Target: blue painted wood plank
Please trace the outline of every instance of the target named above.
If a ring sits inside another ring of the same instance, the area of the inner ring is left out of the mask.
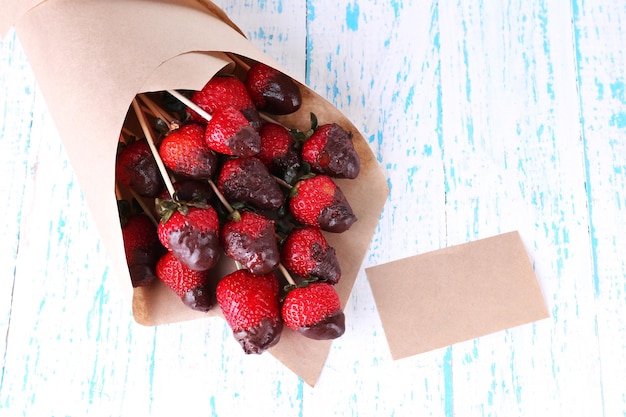
[[[626,320],[624,313],[626,306],[626,264],[624,260],[626,241],[626,72],[624,47],[626,43],[626,6],[621,1],[605,1],[593,2],[576,0],[572,2],[575,46],[583,145],[585,150],[584,167],[587,179],[586,184],[593,271],[592,277],[597,303],[597,333],[600,341],[603,406],[604,416],[626,415],[626,397],[623,383],[626,379],[626,365],[623,359],[626,348]]]
[[[6,98],[0,101],[0,117],[2,121],[0,128],[0,194],[6,197],[3,206],[3,219],[0,223],[0,235],[2,239],[0,254],[0,336],[0,360],[2,364],[2,372],[0,376],[0,391],[4,380],[4,365],[6,361],[6,349],[9,336],[13,298],[13,290],[16,274],[16,257],[19,250],[21,215],[24,199],[25,185],[27,177],[34,168],[29,162],[30,134],[33,114],[33,96],[35,92],[32,88],[34,77],[27,64],[24,54],[15,38],[15,34],[11,32],[0,42],[0,97]]]
[[[550,320],[492,335],[453,347],[454,413],[460,415],[500,415],[508,412],[514,415],[592,415],[602,408],[599,344],[595,331],[595,307],[589,277],[590,269],[584,173],[580,169],[583,151],[580,141],[572,39],[571,14],[549,2],[528,2],[508,1],[495,3],[466,2],[448,3],[441,11],[442,43],[442,68],[445,160],[449,188],[447,222],[450,243],[483,237],[509,230],[519,230],[527,246],[552,316]]]
[[[437,2],[345,1],[334,2],[308,1],[307,40],[307,83],[346,114],[367,138],[387,177],[390,193],[367,256],[366,265],[373,265],[445,246],[445,187],[440,141],[441,124],[439,26]],[[350,336],[334,342],[326,372],[345,386],[349,395],[333,386],[321,385],[305,392],[305,404],[315,401],[320,406],[305,410],[305,415],[354,416],[395,415],[444,416],[451,402],[451,364],[446,349],[392,363],[366,276],[362,274],[358,278],[346,309]],[[348,381],[344,375],[354,375]]]

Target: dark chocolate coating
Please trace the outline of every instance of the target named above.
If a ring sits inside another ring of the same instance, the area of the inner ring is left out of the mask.
[[[312,257],[316,262],[316,266],[310,273],[310,274],[323,279],[333,285],[337,283],[341,276],[341,271],[339,262],[337,258],[335,249],[329,246],[325,251],[322,246],[322,245],[316,242],[312,246]]]
[[[337,124],[332,124],[330,128],[325,146],[320,152],[315,162],[312,167],[316,172],[325,174],[337,178],[343,178],[354,179],[360,174],[360,159],[354,147],[352,139],[352,133],[346,131]]]
[[[164,183],[155,160],[151,154],[142,157],[133,170],[129,186],[139,195],[144,197],[155,198],[161,193],[164,187]]]
[[[298,332],[308,338],[318,340],[325,340],[336,339],[345,333],[345,315],[341,309],[325,318],[324,320],[311,326],[303,326],[298,328]]]
[[[260,131],[262,125],[262,121],[259,114],[257,110],[253,105],[251,107],[241,110],[241,112],[246,118],[255,131]]]
[[[191,290],[184,294],[181,298],[184,304],[193,309],[198,311],[207,312],[213,307],[216,303],[215,295],[212,287],[208,285],[202,285]]]
[[[260,354],[279,342],[283,326],[283,323],[280,319],[273,323],[268,318],[264,318],[259,325],[253,327],[247,331],[243,330],[237,332],[233,332],[234,337],[240,344],[246,354]]]
[[[262,94],[265,101],[262,109],[270,113],[278,115],[283,115],[292,113],[296,111],[300,108],[302,101],[301,93],[297,85],[291,78],[280,72],[277,72],[268,82],[265,89]]]
[[[335,233],[340,233],[346,231],[357,221],[357,217],[353,212],[350,205],[342,191],[338,188],[336,188],[331,205],[324,208],[320,213],[317,220],[323,230]]]
[[[153,266],[145,264],[134,264],[129,266],[129,271],[133,288],[134,287],[146,286],[153,282],[156,278],[156,274]]]
[[[242,164],[240,175],[232,175],[229,179],[224,182],[222,191],[225,197],[230,201],[237,201],[250,204],[259,209],[276,210],[284,203],[284,196],[279,186],[268,170],[262,162],[256,158],[247,158]]]
[[[280,261],[280,253],[278,247],[275,233],[273,228],[273,224],[268,222],[266,227],[257,238],[253,238],[246,234],[235,232],[229,233],[224,236],[224,248],[226,255],[237,261],[241,262],[250,272],[256,275],[264,275],[269,273],[276,269]]]
[[[149,285],[156,277],[155,267],[163,251],[162,247],[157,241],[154,244],[147,248],[134,248],[130,254],[129,267],[129,271],[133,287],[137,287]]]
[[[209,203],[215,201],[215,195],[211,187],[205,182],[194,180],[182,180],[173,184],[179,200],[189,202],[198,200],[202,202]]]
[[[300,151],[295,148],[295,141],[289,147],[286,154],[280,157],[274,159],[271,163],[269,169],[271,173],[286,180],[287,182],[291,182],[285,178],[285,174],[288,170],[292,170],[294,176],[301,165],[301,158]]]
[[[244,126],[238,130],[236,134],[228,139],[227,144],[228,148],[232,151],[235,156],[246,157],[253,156],[259,153],[260,149],[260,138],[258,133],[252,126]]]
[[[216,232],[208,233],[200,233],[194,228],[186,227],[180,230],[172,232],[169,236],[169,247],[173,254],[184,264],[191,269],[199,271],[204,271],[210,269],[217,263],[220,253],[219,237]]]

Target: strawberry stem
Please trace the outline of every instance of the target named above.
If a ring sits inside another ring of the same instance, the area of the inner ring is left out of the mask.
[[[142,129],[158,167],[170,195],[174,198],[175,190],[171,179],[165,167],[156,147],[152,133],[147,121],[144,113],[135,97],[132,102],[132,105]]]

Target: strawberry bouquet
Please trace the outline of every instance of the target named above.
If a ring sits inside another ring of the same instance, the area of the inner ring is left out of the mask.
[[[259,61],[249,67],[239,56],[232,59],[246,70],[244,81],[232,75],[216,75],[200,90],[184,95],[176,91],[139,94],[132,107],[146,139],[137,141],[130,121],[122,128],[120,150],[116,163],[116,185],[131,195],[143,211],[129,219],[127,210],[121,211],[125,251],[133,287],[150,286],[156,279],[174,291],[189,308],[204,312],[211,311],[216,301],[245,353],[261,353],[278,343],[284,325],[308,338],[322,340],[338,338],[345,332],[345,318],[335,286],[341,279],[341,268],[334,249],[321,232],[345,233],[358,219],[334,178],[356,179],[360,171],[360,158],[354,147],[351,134],[335,123],[320,125],[312,112],[310,129],[304,132],[277,124],[272,117],[294,113],[299,110],[302,100],[300,89],[290,77]],[[223,277],[213,273],[222,253],[240,269]],[[155,223],[151,231],[134,227],[136,217],[144,224],[147,216]],[[151,123],[137,100],[143,101],[152,117]],[[160,126],[162,133],[157,143],[154,135]],[[278,290],[281,277],[283,292]]]
[[[45,1],[30,9],[21,4],[13,23],[48,105],[119,281],[122,293],[131,301],[133,315],[138,324],[151,325],[216,316],[225,317],[245,351],[268,351],[313,386],[329,352],[331,340],[343,332],[341,307],[346,304],[388,193],[385,179],[368,145],[356,127],[332,105],[290,75],[289,71],[254,47],[220,9],[209,1],[183,0],[154,1],[116,0],[97,2],[83,0]],[[211,94],[202,94],[208,84],[242,82],[245,88],[229,86],[223,100],[233,101],[221,109],[210,108]],[[293,84],[282,90],[278,101],[253,87],[264,84],[273,72],[287,77]],[[351,156],[329,157],[323,150],[328,137],[337,138],[336,150],[351,145]],[[310,303],[313,322],[298,321],[304,316],[293,313],[312,298],[324,303]],[[339,203],[341,215],[320,216],[319,211]],[[238,302],[251,306],[244,318],[236,316]],[[131,178],[137,166],[147,175]],[[165,32],[160,28],[176,26],[178,30]],[[278,332],[278,319],[285,325]]]

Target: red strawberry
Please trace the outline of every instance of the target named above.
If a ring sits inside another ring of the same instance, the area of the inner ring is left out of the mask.
[[[274,222],[262,215],[247,211],[242,212],[236,211],[231,215],[232,219],[223,226],[221,233],[222,246],[226,255],[242,264],[251,272],[256,275],[265,275],[275,270],[280,261],[280,254],[277,243],[277,237],[274,228]]]
[[[149,284],[156,278],[155,271],[155,267],[163,249],[157,235],[157,230],[155,226],[145,214],[139,214],[122,219],[122,234],[126,258],[133,287],[145,286]]]
[[[349,229],[357,219],[343,193],[330,177],[323,175],[318,175],[311,178],[301,180],[292,188],[289,204],[290,211],[296,220],[305,225],[317,227],[329,232],[340,233]]]
[[[360,171],[360,159],[354,147],[351,134],[338,125],[333,123],[320,126],[304,144],[302,148],[302,157],[303,161],[308,162],[314,172],[320,173],[339,178],[348,178],[353,179],[357,177]]]
[[[266,111],[270,113],[281,115],[293,113],[300,108],[302,100],[301,93],[296,83],[288,76],[277,70],[262,63],[256,63],[249,68],[244,84],[252,100],[258,109]]]
[[[205,128],[198,124],[187,124],[169,133],[163,140],[159,148],[159,153],[164,165],[174,173],[185,177],[204,180],[212,178],[216,171],[217,165],[217,154],[208,147],[204,138]]]
[[[193,309],[201,311],[209,311],[215,303],[214,297],[207,271],[198,271],[190,269],[170,252],[168,252],[159,259],[156,268],[156,272],[159,279],[179,296],[185,304]]]
[[[301,163],[300,153],[295,147],[296,142],[287,129],[279,124],[271,123],[265,123],[260,130],[260,152],[256,155],[266,166],[271,173],[285,178],[289,183],[289,179],[294,177]]]
[[[235,158],[227,160],[223,165],[218,177],[217,186],[228,201],[247,203],[259,209],[278,209],[284,202],[284,196],[275,179],[271,175],[263,163],[258,159],[254,157],[248,158]]]
[[[319,340],[334,339],[341,336],[345,331],[345,317],[341,307],[340,299],[333,286],[327,283],[317,282],[304,287],[298,287],[288,292],[282,305],[282,317],[285,325],[309,338]]]
[[[153,198],[159,195],[164,187],[164,183],[153,155],[146,140],[139,140],[130,143],[123,148],[119,154],[116,161],[115,177],[117,182],[130,188],[141,196],[146,197]]]
[[[341,276],[341,269],[337,258],[335,249],[329,245],[321,231],[314,227],[309,226],[303,228],[294,230],[286,239],[282,249],[282,255],[281,257],[285,267],[295,274],[303,277],[314,276],[324,280],[331,284],[336,284],[339,280]]]
[[[231,328],[234,336],[247,354],[253,353],[260,354],[275,344],[279,341],[283,325],[280,317],[279,286],[278,280],[273,273],[257,276],[246,270],[238,270],[224,277],[217,285],[216,294],[217,301],[227,322]]]
[[[260,138],[258,132],[252,127],[248,121],[240,111],[233,107],[226,107],[216,111],[213,115],[211,120],[207,125],[205,133],[205,140],[208,147],[216,152],[227,155],[232,155],[244,157],[256,155],[260,149]]]
[[[259,115],[253,102],[249,96],[245,86],[239,79],[233,76],[215,76],[199,91],[195,92],[191,98],[194,103],[211,115],[220,110],[227,107],[232,107],[242,112],[255,130],[259,130],[261,124]],[[202,122],[207,122],[197,114],[193,110],[189,109],[192,120]]]
[[[219,237],[219,222],[216,210],[209,206],[205,208],[188,207],[184,210],[176,210],[168,217],[167,215],[162,218],[158,226],[158,235],[161,243],[188,267],[196,271],[208,270],[216,264],[220,254]]]

